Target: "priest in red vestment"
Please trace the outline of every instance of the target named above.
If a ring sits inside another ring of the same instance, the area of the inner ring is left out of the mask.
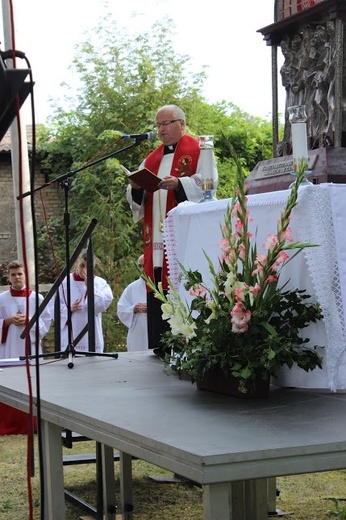
[[[162,179],[159,185],[160,189],[149,194],[131,180],[128,187],[127,198],[133,213],[135,223],[143,219],[144,271],[155,283],[162,282],[163,288],[168,289],[167,278],[169,274],[165,256],[162,230],[163,222],[168,212],[181,202],[186,201],[198,202],[203,198],[199,141],[186,133],[186,119],[183,110],[175,105],[166,105],[157,110],[155,127],[158,131],[158,136],[162,143],[146,157],[142,164]],[[169,328],[168,323],[161,319],[161,302],[154,297],[153,292],[148,290],[147,299],[148,332],[149,348],[159,355],[163,354],[161,340],[162,333]],[[217,176],[217,167],[214,159],[215,178]]]

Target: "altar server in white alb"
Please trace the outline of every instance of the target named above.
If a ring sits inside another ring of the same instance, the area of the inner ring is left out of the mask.
[[[127,351],[140,351],[148,349],[147,305],[147,297],[146,284],[142,278],[138,278],[126,287],[120,297],[117,304],[117,314],[120,321],[128,328],[127,341]],[[144,255],[141,255],[138,259],[137,263],[139,267],[143,267],[144,263]]]
[[[77,267],[70,275],[71,326],[71,338],[73,346],[78,336],[85,327],[88,322],[88,307],[87,278],[88,280],[86,253],[82,253],[77,262]],[[95,352],[103,353],[104,349],[104,340],[102,324],[102,313],[108,309],[113,299],[113,295],[112,290],[106,280],[98,276],[94,275],[94,307],[95,329]],[[65,350],[68,346],[69,337],[68,328],[67,287],[66,278],[65,278],[59,289],[60,306],[61,340],[61,350]],[[87,352],[89,349],[89,337],[87,331],[75,346],[75,351]]]
[[[30,339],[29,344],[26,339],[20,337],[25,329],[26,320],[30,320],[34,316],[36,309],[36,293],[26,286],[26,279],[23,264],[20,260],[13,260],[8,265],[8,278],[10,285],[10,289],[0,294],[0,327],[1,333],[0,354],[0,358],[15,358],[29,354],[35,355],[36,351],[35,347],[36,335],[36,324],[34,324],[30,330]],[[40,340],[46,335],[49,330],[51,323],[51,314],[46,307],[39,317],[38,323]],[[43,302],[43,297],[41,294],[38,295],[39,305]],[[25,352],[26,343],[28,346],[28,352]],[[39,346],[39,353],[41,353],[41,343]]]
[[[36,298],[38,295],[38,304],[42,304],[43,298],[42,294],[36,295],[36,293],[26,286],[26,279],[23,264],[20,260],[13,260],[8,265],[8,278],[10,285],[10,289],[0,294],[0,332],[1,336],[0,351],[0,366],[1,364],[1,359],[9,359],[18,358],[21,356],[36,354],[36,332],[37,320],[27,335],[23,338],[20,337],[25,330],[25,326],[35,314],[36,310]],[[0,435],[26,434],[34,428],[36,428],[36,422],[30,423],[29,417],[26,413],[0,402]],[[51,323],[51,314],[46,307],[40,315],[38,320],[39,336],[40,340],[46,335],[49,330]],[[41,344],[38,347],[38,354],[41,354]]]

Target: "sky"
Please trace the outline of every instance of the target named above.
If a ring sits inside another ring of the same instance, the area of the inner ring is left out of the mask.
[[[85,32],[96,26],[99,19],[109,10],[113,12],[119,28],[125,29],[129,35],[136,35],[143,31],[149,31],[153,23],[167,16],[174,21],[174,34],[172,38],[174,49],[180,54],[190,56],[193,72],[199,72],[203,65],[207,66],[207,78],[203,92],[208,102],[226,101],[235,104],[242,110],[252,115],[270,119],[272,111],[271,62],[271,47],[267,46],[258,30],[274,23],[274,0],[250,0],[236,1],[214,0],[210,3],[192,0],[128,0],[120,2],[116,0],[60,0],[56,2],[49,0],[12,0],[14,19],[16,50],[24,52],[30,63],[35,83],[34,94],[36,123],[44,123],[49,115],[53,114],[53,102],[63,97],[63,82],[73,85],[73,77],[69,69],[73,59],[76,45],[85,40]],[[2,0],[2,9],[0,13],[0,50],[7,50],[9,46],[5,44],[8,25],[5,13],[11,0]],[[279,112],[283,111],[284,91],[280,84],[279,95]],[[30,116],[30,101],[28,98],[23,109],[24,119]],[[27,68],[24,60],[18,60],[17,67]]]

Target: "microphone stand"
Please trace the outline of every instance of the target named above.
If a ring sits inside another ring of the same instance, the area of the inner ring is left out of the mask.
[[[43,185],[31,191],[26,192],[17,198],[18,200],[27,196],[32,195],[36,192],[50,185],[58,183],[64,190],[64,200],[65,206],[64,215],[65,237],[65,255],[66,289],[67,294],[66,298],[67,310],[68,344],[65,351],[51,353],[55,356],[60,353],[68,357],[68,368],[73,368],[74,364],[72,360],[75,353],[75,349],[72,340],[72,323],[71,300],[70,275],[70,269],[71,263],[70,259],[69,244],[70,216],[68,202],[69,179],[78,172],[102,162],[111,157],[138,145],[144,140],[143,135],[134,137],[135,142],[98,159],[92,162],[86,164],[77,169],[70,171]],[[40,314],[54,294],[55,290],[49,293],[49,300],[36,311],[35,316],[29,321],[29,330],[38,319]],[[116,359],[119,355],[116,353],[108,353],[81,352],[81,354],[90,355],[110,356]],[[36,356],[29,356],[29,360],[35,357],[44,357],[50,354],[43,354],[41,355],[37,353]],[[87,332],[85,327],[82,332],[78,337],[79,339]],[[20,359],[26,359],[26,356],[21,356]],[[91,312],[88,309],[88,318]],[[35,348],[38,349],[38,344]],[[47,297],[43,300],[46,301]],[[60,283],[60,279],[57,281]]]

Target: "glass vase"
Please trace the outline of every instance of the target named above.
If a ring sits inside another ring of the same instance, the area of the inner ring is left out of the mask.
[[[215,195],[216,193],[218,179],[217,175],[217,171],[215,163],[214,152],[214,135],[200,135],[199,138],[199,146],[201,151],[200,158],[200,162],[202,182],[203,197],[199,202],[204,202],[213,201],[217,200]]]

